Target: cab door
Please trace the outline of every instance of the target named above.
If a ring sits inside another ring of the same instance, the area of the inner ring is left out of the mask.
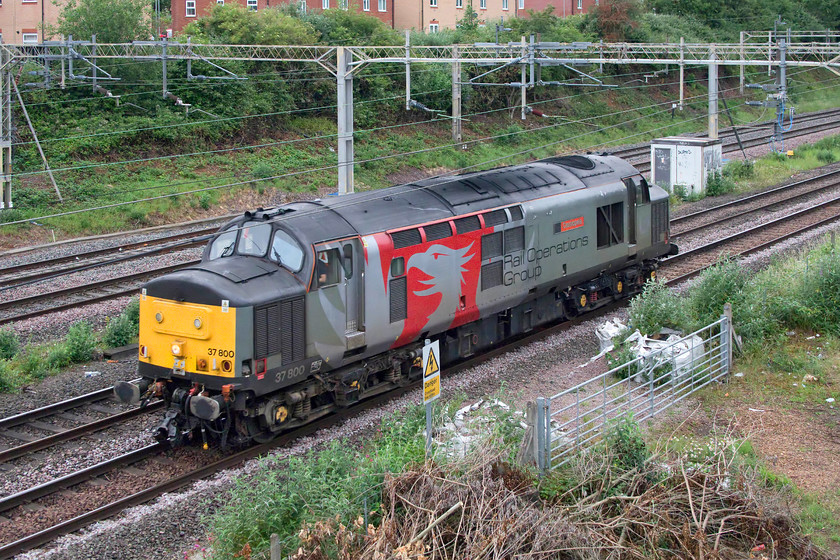
[[[640,175],[623,179],[627,190],[628,212],[628,255],[633,256],[637,253],[638,246],[644,248],[649,246],[651,241],[650,236],[651,213],[649,187],[645,179]]]
[[[348,351],[366,346],[364,322],[364,254],[360,238],[356,237],[348,240],[343,240],[340,252],[343,264],[345,298],[347,311],[346,324],[346,346]]]

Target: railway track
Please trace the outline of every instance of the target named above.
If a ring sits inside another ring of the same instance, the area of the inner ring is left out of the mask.
[[[772,133],[774,121],[766,121],[753,125],[736,127],[741,137],[745,148],[759,145],[766,141]],[[630,160],[641,158],[649,159],[650,153],[649,145],[621,149],[610,152],[612,154]],[[816,120],[822,120],[827,118],[840,117],[840,108],[827,111],[800,116],[797,122],[798,125],[806,124]],[[723,149],[728,152],[739,149],[732,126],[720,130],[720,136],[722,140],[729,140],[723,144]],[[827,129],[818,127],[825,124],[827,128],[834,128],[839,126],[835,123],[829,122],[802,128],[796,128],[785,136],[794,138],[800,130],[806,130],[810,133]],[[760,138],[754,138],[755,134],[760,134]],[[765,128],[770,129],[761,131]]]
[[[694,277],[713,264],[722,253],[735,257],[749,255],[811,230],[831,223],[840,219],[840,196],[805,209],[722,238],[669,258],[663,262],[660,268],[660,276],[667,280],[669,284],[676,284]]]
[[[84,304],[101,302],[135,294],[146,280],[174,270],[199,263],[196,258],[173,265],[153,268],[144,272],[134,273],[80,286],[0,302],[0,326],[76,307]],[[213,227],[194,232],[162,237],[152,242],[133,243],[66,257],[55,265],[49,265],[49,260],[0,269],[0,291],[89,267],[102,266],[122,260],[139,259],[153,252],[169,252],[199,245],[205,242],[209,234],[217,229]],[[788,138],[807,134],[840,126],[837,122],[832,121],[799,128],[787,134]],[[840,114],[840,109],[802,117],[799,121],[823,120]],[[636,148],[612,152],[623,157],[631,157],[634,153],[647,156],[650,148]],[[768,139],[766,133],[760,137],[742,140],[746,148],[762,144]],[[737,149],[737,143],[733,141],[723,144],[726,152]],[[636,165],[642,171],[649,169],[649,162]],[[116,261],[113,254],[124,251],[129,254],[118,256]],[[60,268],[61,263],[71,263],[70,267]],[[148,243],[156,244],[157,248],[149,249]]]
[[[154,402],[144,408],[131,408],[123,411],[124,406],[113,401],[113,387],[101,390],[12,416],[0,420],[0,436],[11,442],[21,443],[0,447],[0,463],[11,461],[51,447],[102,431],[129,420],[149,413],[162,407],[162,403]],[[117,408],[110,406],[101,403],[114,404]],[[38,433],[44,433],[47,435],[33,435]],[[27,431],[19,431],[22,427]]]
[[[147,502],[164,493],[172,491],[258,456],[301,437],[341,421],[353,414],[375,407],[416,387],[416,384],[374,397],[356,406],[312,423],[280,437],[269,443],[256,446],[178,475],[173,478],[103,504],[69,519],[62,519],[54,525],[9,543],[0,546],[0,560],[45,544],[61,535],[114,515],[131,506]],[[670,284],[676,284],[694,276],[714,262],[721,251],[728,251],[734,255],[745,255],[840,218],[840,196],[821,204],[710,243],[666,260],[661,268],[661,276]],[[0,500],[0,513],[7,515],[22,510],[25,505],[47,498],[69,487],[97,478],[102,478],[136,463],[147,460],[164,452],[158,445],[152,445]],[[448,369],[452,372],[471,367],[517,347],[612,310],[619,306],[621,301],[582,318],[546,328],[535,334],[516,340],[474,359],[468,360]],[[733,207],[745,200],[754,200],[781,192],[781,188],[678,218],[677,224],[702,214],[709,215],[723,208]],[[786,189],[836,175],[832,174],[786,186]],[[793,198],[805,195],[797,192]],[[769,204],[781,203],[777,199]]]
[[[191,483],[208,477],[222,470],[235,467],[248,460],[343,421],[364,411],[381,406],[388,401],[420,388],[421,380],[370,398],[351,407],[315,421],[282,435],[268,443],[260,444],[181,474],[158,484],[151,485],[130,495],[122,496],[68,519],[63,519],[51,526],[25,536],[13,542],[0,544],[0,560],[5,559],[50,542],[63,535],[80,529],[97,521],[109,518],[130,507],[148,502],[164,493],[174,491]],[[129,466],[152,459],[165,453],[167,448],[154,444],[79,471],[0,500],[0,514],[12,517],[27,505],[42,500],[47,500],[59,492],[94,479],[102,479]],[[490,351],[448,367],[446,372],[453,374],[475,366],[522,346],[614,310],[622,303],[618,302],[586,315],[560,324],[538,329],[527,335],[511,341]]]

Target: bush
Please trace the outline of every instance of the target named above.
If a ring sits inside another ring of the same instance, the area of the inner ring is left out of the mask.
[[[642,293],[633,299],[630,304],[630,324],[644,334],[655,334],[665,327],[677,329],[686,329],[690,324],[685,308],[683,300],[672,291],[661,281],[657,280],[646,284]]]
[[[815,156],[817,160],[823,163],[828,164],[833,163],[837,161],[835,154],[829,149],[820,149],[815,152]]]
[[[96,344],[96,337],[90,324],[84,321],[80,321],[71,326],[66,337],[65,342],[68,357],[71,363],[78,363],[90,361],[93,357]]]
[[[730,178],[736,181],[749,179],[755,177],[755,169],[754,162],[750,161],[731,161],[724,166],[722,173],[724,177]]]
[[[706,194],[709,196],[719,196],[733,192],[736,186],[733,180],[719,172],[708,174],[706,186]]]
[[[22,378],[28,378],[43,379],[52,371],[45,359],[37,350],[28,350],[19,358],[18,373]]]
[[[124,346],[133,340],[138,334],[137,323],[133,322],[131,318],[124,310],[120,315],[111,319],[102,334],[102,343],[109,347],[113,348],[119,346]]]
[[[613,456],[613,465],[625,471],[635,470],[641,472],[651,455],[641,435],[640,428],[631,415],[623,417],[611,426],[606,434],[605,440],[608,452]]]
[[[72,363],[70,359],[68,347],[64,344],[58,344],[50,349],[47,354],[46,363],[47,368],[53,370],[57,370],[68,366]]]
[[[725,256],[719,258],[718,262],[702,273],[698,283],[691,290],[688,298],[690,307],[698,326],[706,325],[718,320],[723,312],[723,308],[726,303],[731,303],[734,308],[740,308],[740,302],[744,300],[744,290],[749,281],[749,274],[737,261]]]
[[[19,338],[14,330],[8,328],[0,329],[0,360],[9,360],[19,353],[20,346]]]
[[[271,165],[261,162],[255,165],[252,170],[252,174],[254,178],[261,179],[266,179],[275,175],[275,172]]]
[[[20,380],[17,374],[11,365],[7,360],[0,360],[0,392],[10,392],[16,390],[20,385]]]

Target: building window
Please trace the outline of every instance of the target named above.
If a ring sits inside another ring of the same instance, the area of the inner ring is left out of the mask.
[[[348,6],[347,0],[338,0],[338,7],[341,9],[346,10]]]
[[[38,44],[38,33],[22,33],[22,40],[23,44]]]
[[[195,0],[186,0],[186,17],[196,17],[196,4]]]
[[[456,8],[462,9],[463,7],[463,0],[456,0],[455,5]]]
[[[22,0],[24,4],[25,3],[37,3],[37,0]]]
[[[487,9],[487,0],[480,0],[480,9]]]
[[[322,0],[322,9],[327,10],[325,9],[329,9],[329,0]]]
[[[216,0],[216,4],[219,5],[224,5],[225,1],[226,0]]]
[[[502,9],[504,10],[508,10],[509,8],[509,0],[502,0]]]
[[[258,0],[247,0],[247,9],[250,11],[257,11],[258,7]]]
[[[578,0],[577,3],[577,9],[582,9],[582,1],[584,0]]]
[[[429,32],[432,33],[438,33],[439,29],[439,24],[433,23],[434,24],[429,24]]]
[[[362,5],[363,11],[370,11],[370,0],[363,0]]]
[[[520,10],[524,10],[525,6],[525,4],[524,0],[518,0],[518,7]]]
[[[299,0],[298,3],[298,10],[300,14],[306,14],[307,8],[306,0]]]
[[[378,0],[378,11],[381,12],[386,12],[387,10],[387,0]]]
[[[437,8],[438,6],[438,0],[430,0],[430,7]]]

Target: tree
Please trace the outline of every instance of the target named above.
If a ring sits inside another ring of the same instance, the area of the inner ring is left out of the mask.
[[[478,14],[475,10],[472,4],[472,1],[468,1],[467,5],[464,11],[462,18],[458,21],[456,25],[458,29],[468,33],[477,31],[478,27]]]
[[[637,0],[604,0],[589,14],[600,36],[609,41],[624,41],[629,39],[632,31],[638,27],[638,19],[642,11],[641,1]]]
[[[69,0],[59,14],[57,25],[48,27],[50,35],[72,35],[76,39],[87,39],[96,34],[97,42],[110,43],[117,43],[148,39],[151,35],[151,24],[153,20],[149,0]]]
[[[199,18],[185,27],[181,34],[193,37],[194,41],[201,42],[236,44],[256,44],[309,45],[317,42],[317,31],[310,25],[276,7],[258,11],[249,11],[242,5],[214,5],[208,16]]]

